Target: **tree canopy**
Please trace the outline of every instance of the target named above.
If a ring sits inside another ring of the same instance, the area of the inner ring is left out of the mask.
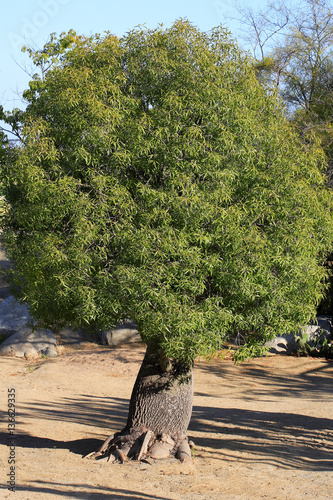
[[[332,195],[325,187],[325,161],[321,148],[315,143],[302,144],[287,122],[277,97],[259,84],[251,64],[225,29],[219,27],[208,33],[201,32],[187,21],[178,20],[168,30],[162,26],[152,30],[139,27],[120,39],[108,33],[87,38],[71,32],[52,39],[43,51],[29,52],[37,66],[44,64],[42,76],[35,76],[25,94],[28,105],[21,117],[21,144],[5,168],[6,195],[10,208],[4,221],[4,240],[9,257],[14,264],[10,278],[15,295],[28,303],[35,318],[46,324],[86,324],[102,329],[126,318],[135,319],[144,342],[159,347],[166,355],[184,363],[191,363],[196,356],[213,354],[231,334],[241,333],[247,340],[245,350],[252,355],[272,335],[290,333],[312,317],[324,291],[327,270],[321,265],[333,240]]]

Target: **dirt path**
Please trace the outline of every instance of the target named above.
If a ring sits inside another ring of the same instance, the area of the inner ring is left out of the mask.
[[[189,434],[197,446],[194,470],[172,460],[147,464],[129,463],[121,465],[83,460],[81,455],[94,449],[101,440],[124,426],[130,393],[144,352],[142,346],[116,349],[96,348],[69,351],[58,357],[36,366],[24,360],[0,357],[1,398],[0,402],[1,430],[0,463],[1,481],[4,485],[0,498],[20,500],[51,499],[183,500],[260,499],[331,499],[333,488],[333,363],[322,360],[276,356],[256,360],[236,367],[229,361],[200,362],[196,364],[194,409]],[[7,417],[8,389],[14,388],[16,401],[15,494],[6,489],[9,455]]]

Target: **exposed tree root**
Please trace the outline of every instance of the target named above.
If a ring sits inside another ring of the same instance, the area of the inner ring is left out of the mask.
[[[186,441],[182,441],[177,450],[177,457],[181,462],[192,463],[191,452],[190,446],[188,442]]]
[[[114,461],[122,463],[130,459],[150,463],[148,459],[164,459],[175,456],[182,462],[192,465],[191,449],[194,445],[186,439],[176,441],[170,436],[166,434],[161,434],[157,435],[149,429],[140,429],[140,431],[131,430],[131,432],[123,431],[107,438],[101,446],[93,452],[88,454],[84,458],[94,459],[98,460],[107,457]]]

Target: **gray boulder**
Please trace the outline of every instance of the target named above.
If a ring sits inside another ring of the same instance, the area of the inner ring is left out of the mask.
[[[122,345],[123,344],[137,342],[141,342],[141,340],[136,323],[133,321],[128,320],[123,324],[116,327],[108,331],[103,331],[101,339],[103,344],[106,344],[112,346]]]
[[[56,339],[53,333],[49,330],[46,329],[34,331],[27,327],[18,331],[3,342],[0,346],[0,355],[6,355],[29,359],[32,358],[36,358],[42,355],[49,357],[53,357],[57,356],[56,343]]]
[[[267,347],[268,346],[271,353],[276,354],[288,354],[289,349],[288,346],[288,342],[286,338],[282,337],[277,337],[265,343]]]
[[[4,300],[0,304],[0,333],[5,333],[6,331],[10,334],[18,330],[23,326],[28,323],[32,321],[29,311],[27,306],[16,301],[13,296],[10,296]]]
[[[85,333],[81,330],[77,330],[69,327],[56,331],[55,334],[58,340],[58,343],[63,344],[79,344],[83,343],[87,341],[87,337]]]
[[[275,338],[265,344],[270,348],[270,352],[276,354],[294,354],[299,350],[300,346],[296,339],[304,335],[305,335],[305,340],[311,347],[321,335],[326,338],[330,338],[331,332],[332,318],[324,316],[318,316],[314,324],[305,325],[299,334],[290,334]]]
[[[324,338],[329,338],[331,334],[331,329],[332,319],[327,316],[318,316],[315,324],[306,325],[303,329],[302,333],[307,336],[307,341],[311,346],[322,334]]]

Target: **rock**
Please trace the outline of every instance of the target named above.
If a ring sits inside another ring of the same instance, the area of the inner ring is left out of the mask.
[[[278,337],[277,337],[267,342],[266,344],[269,348],[269,351],[273,354],[284,354],[288,355],[296,353],[298,349],[298,345],[295,339],[294,334],[290,334]]]
[[[87,341],[86,335],[83,331],[74,329],[69,327],[61,329],[55,332],[55,334],[61,344],[80,344]]]
[[[268,341],[266,345],[270,348],[270,353],[281,354],[294,354],[299,350],[300,346],[296,339],[305,334],[306,336],[306,341],[311,347],[314,343],[322,334],[324,338],[330,338],[331,334],[331,330],[332,318],[324,316],[318,316],[315,324],[305,325],[299,334],[289,334],[281,337],[277,337],[270,341]]]
[[[16,301],[13,296],[10,296],[4,300],[0,304],[0,334],[2,329],[10,332],[18,330],[27,323],[31,322],[32,320],[27,306]]]
[[[47,356],[45,357],[49,357],[53,358],[58,356],[58,352],[56,347],[55,346],[51,346],[46,349],[46,350],[41,352],[41,354]]]
[[[317,316],[317,324],[306,325],[303,329],[302,333],[307,335],[309,345],[313,345],[314,341],[319,338],[322,334],[324,338],[329,338],[331,334],[331,326],[332,318],[325,316]]]
[[[0,355],[6,355],[24,358],[36,358],[42,355],[53,357],[57,356],[56,343],[56,339],[53,333],[49,330],[46,329],[34,331],[27,327],[18,331],[2,343],[0,347]]]
[[[134,321],[128,320],[123,325],[119,325],[115,328],[111,330],[102,332],[102,343],[112,346],[115,346],[127,343],[137,342],[141,342],[141,340],[136,323]]]
[[[274,354],[287,354],[288,350],[288,344],[287,340],[283,337],[277,337],[267,342],[266,345],[270,348],[270,352]]]
[[[0,344],[4,338],[9,337],[15,333],[16,333],[16,330],[6,329],[0,329]]]
[[[169,442],[161,442],[159,441],[152,446],[149,451],[149,457],[153,458],[154,459],[164,459],[169,457],[172,449],[174,445],[167,443]]]

